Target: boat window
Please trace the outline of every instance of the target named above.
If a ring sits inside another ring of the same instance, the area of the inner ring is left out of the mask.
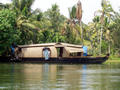
[[[77,56],[81,56],[81,54],[83,53],[79,52],[78,51]]]
[[[74,53],[70,53],[70,56],[81,56],[83,54],[80,52],[76,52]]]

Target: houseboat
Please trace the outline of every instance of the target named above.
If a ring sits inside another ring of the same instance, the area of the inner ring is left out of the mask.
[[[55,63],[72,64],[100,64],[104,62],[108,59],[109,55],[107,55],[103,57],[95,57],[88,55],[87,54],[87,48],[81,45],[77,45],[65,43],[47,43],[43,44],[39,44],[25,45],[19,45],[16,47],[15,48],[14,57],[10,57],[12,58],[8,61],[11,62],[32,62],[49,63]]]

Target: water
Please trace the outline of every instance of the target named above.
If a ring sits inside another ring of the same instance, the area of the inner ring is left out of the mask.
[[[120,90],[120,64],[111,64],[93,65],[67,65],[61,64],[63,65],[55,64],[0,64],[0,90]]]

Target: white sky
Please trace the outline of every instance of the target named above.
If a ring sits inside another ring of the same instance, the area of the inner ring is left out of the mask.
[[[33,10],[37,8],[41,9],[43,12],[47,10],[49,8],[51,8],[52,4],[56,4],[55,3],[59,6],[61,14],[66,15],[64,16],[69,17],[69,15],[68,8],[72,7],[74,5],[79,1],[77,0],[35,0],[35,1],[32,7]],[[83,14],[82,21],[85,23],[91,22],[94,16],[94,12],[97,10],[101,9],[101,0],[80,0],[82,3]],[[120,5],[120,0],[109,0],[112,6],[115,11],[119,11],[120,7],[119,9]],[[1,2],[4,3],[10,3],[11,0],[0,0],[0,4]]]

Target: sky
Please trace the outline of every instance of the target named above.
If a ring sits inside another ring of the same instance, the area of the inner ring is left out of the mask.
[[[69,15],[68,8],[71,8],[72,6],[77,4],[78,0],[35,0],[34,5],[33,3],[32,9],[35,10],[37,8],[41,9],[40,10],[44,12],[45,11],[49,8],[51,8],[53,4],[57,4],[58,5],[60,9],[60,13],[64,15],[69,18]],[[82,16],[82,21],[87,24],[87,23],[91,22],[94,16],[94,12],[101,9],[101,0],[80,0],[82,4],[83,15]],[[120,8],[120,0],[109,0],[111,5],[112,5],[113,9],[118,12]],[[0,3],[9,3],[12,1],[10,0],[0,0]]]

